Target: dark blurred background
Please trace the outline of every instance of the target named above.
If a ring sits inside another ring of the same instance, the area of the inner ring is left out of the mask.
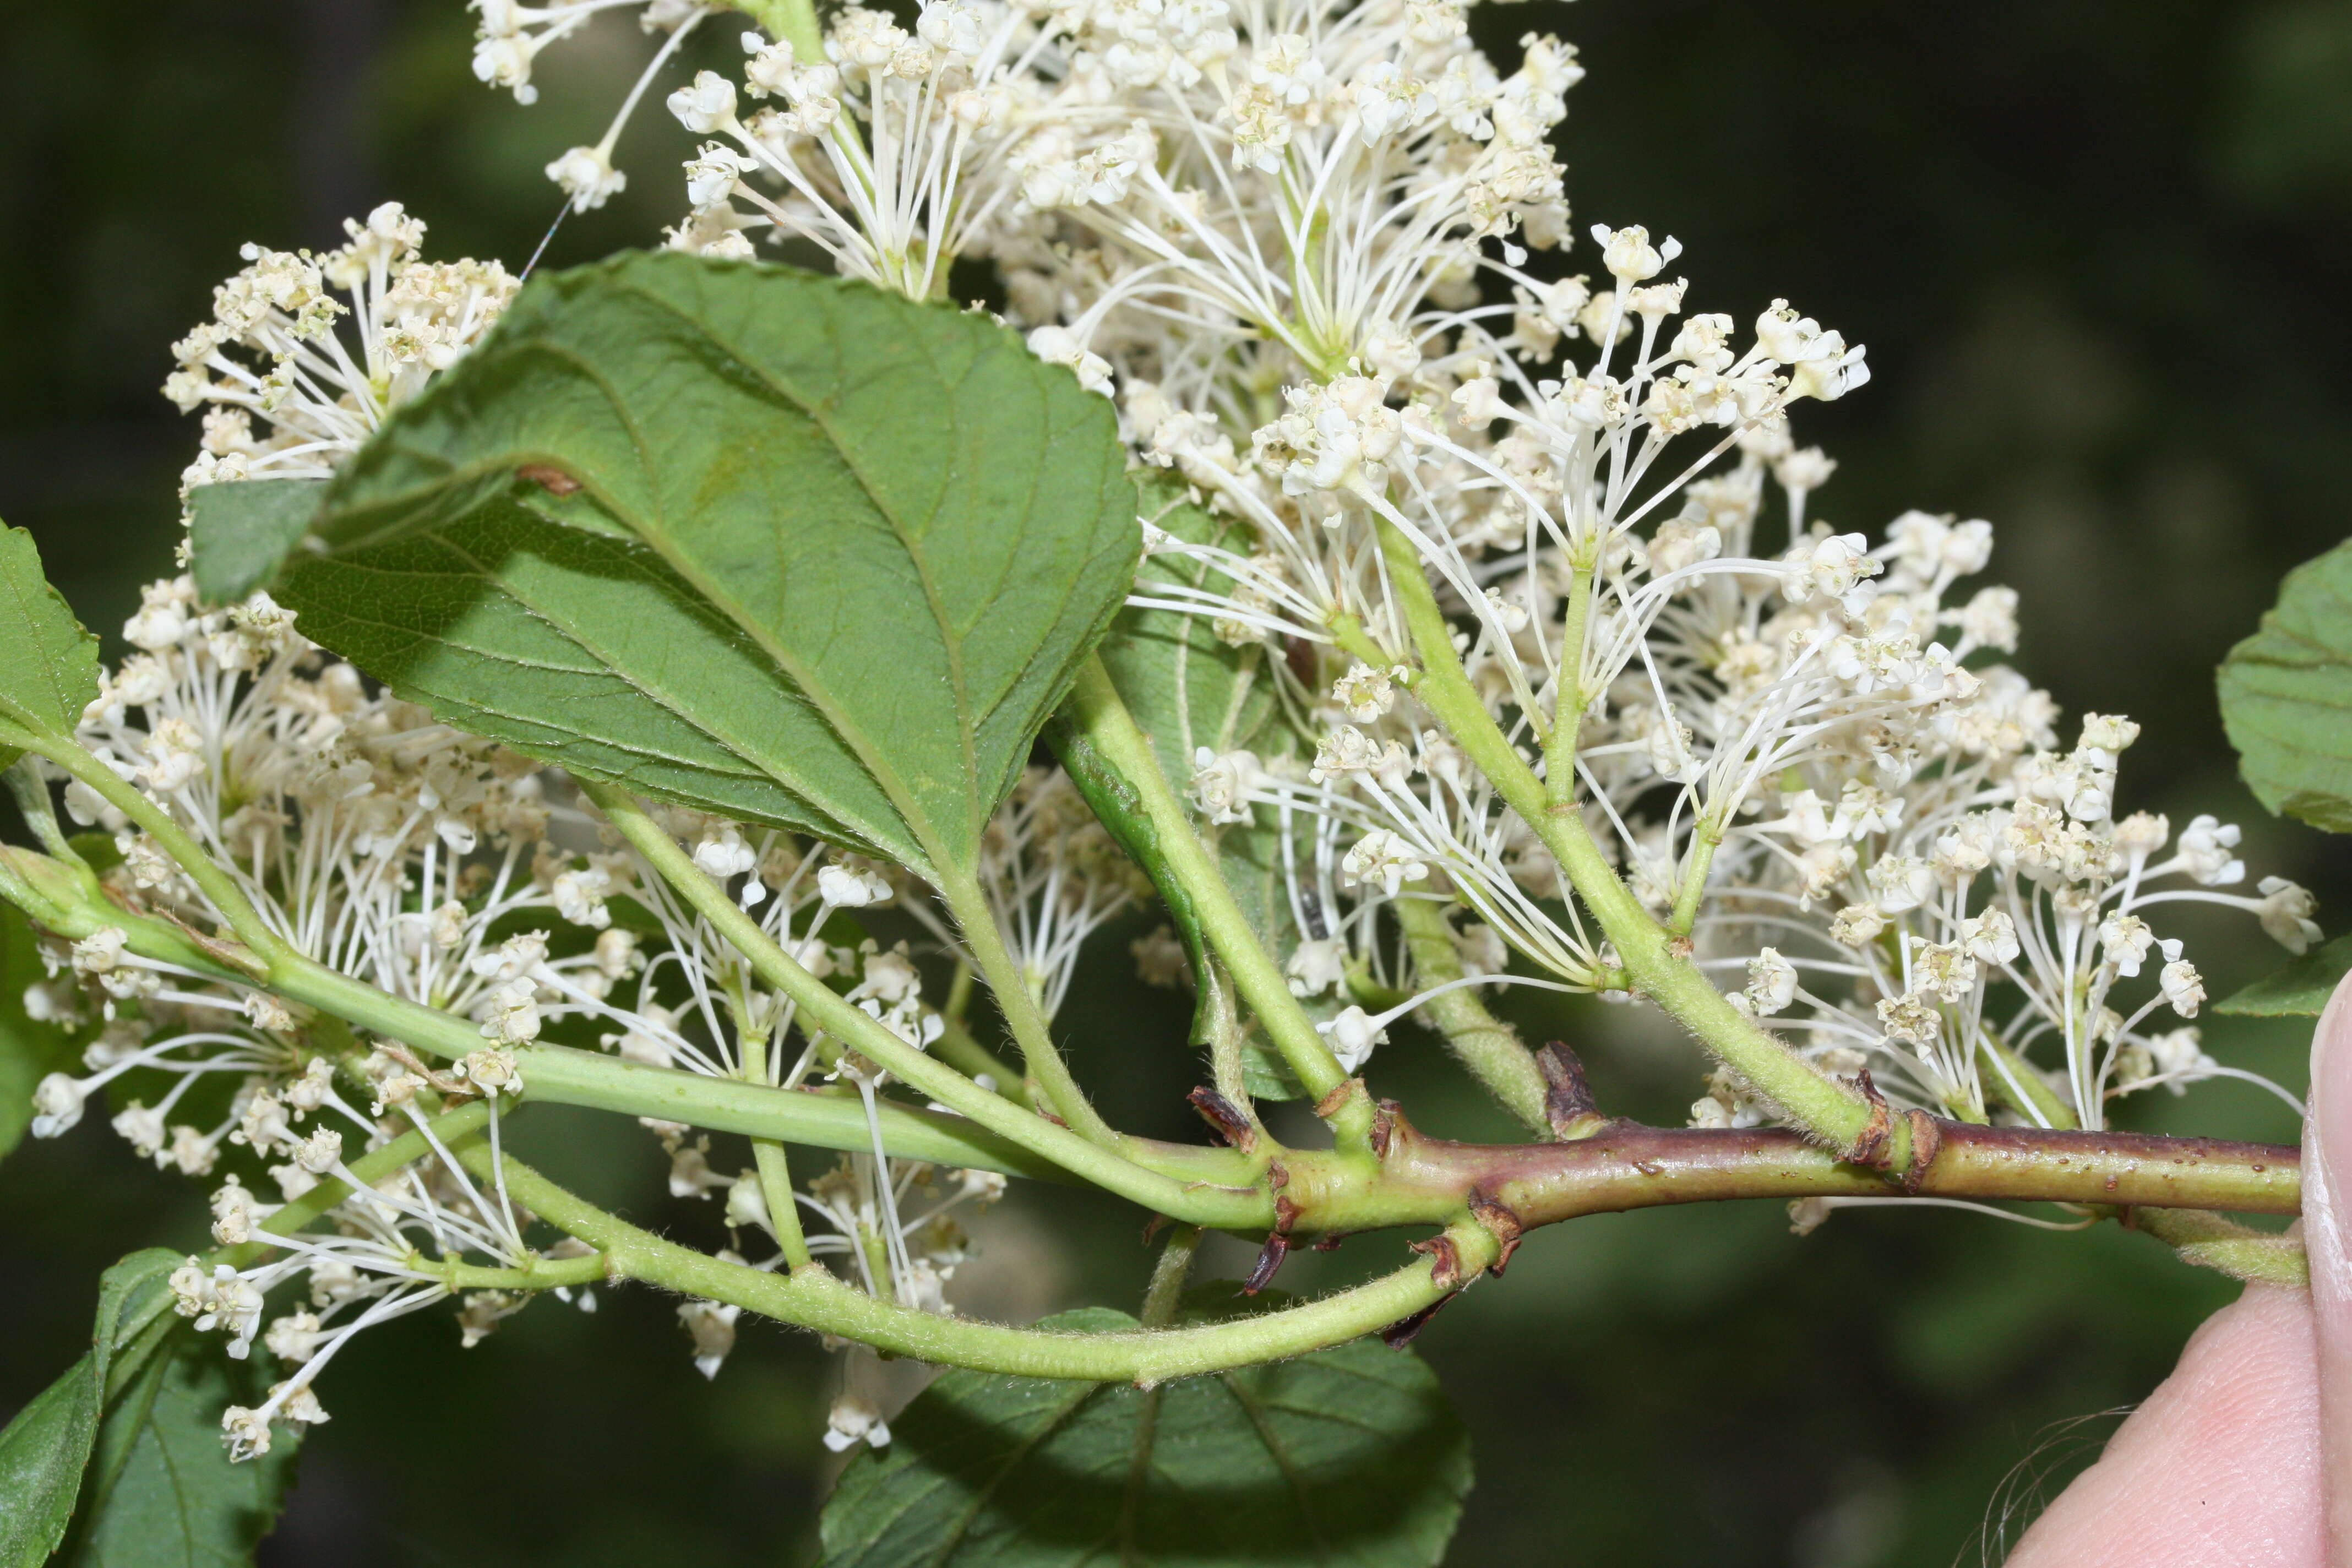
[[[1855,0],[1586,0],[1487,7],[1475,25],[1503,58],[1531,26],[1576,41],[1591,70],[1563,130],[1579,224],[1640,222],[1684,239],[1694,306],[1748,317],[1780,294],[1869,346],[1875,384],[1800,425],[1843,464],[1815,508],[1843,527],[1875,529],[1911,505],[1996,521],[1995,576],[2024,591],[2025,668],[2070,710],[2127,711],[2148,726],[2125,769],[2125,805],[2242,820],[2252,866],[2308,881],[2337,933],[2352,880],[2343,844],[2264,816],[2238,784],[2214,708],[2211,667],[2255,622],[2284,571],[2343,537],[2352,456],[2352,3],[2117,0],[1889,6]],[[2113,1419],[2061,1426],[2143,1398],[2196,1323],[2235,1289],[2116,1228],[2053,1236],[1965,1214],[1845,1214],[1801,1241],[1775,1205],[1595,1219],[1536,1237],[1505,1283],[1474,1290],[1423,1337],[1475,1431],[1480,1482],[1450,1561],[1824,1568],[1998,1561],[2005,1520],[2079,1465]],[[146,579],[170,571],[176,476],[197,434],[158,396],[171,341],[204,315],[240,243],[329,245],[343,218],[395,197],[432,225],[427,254],[528,258],[559,205],[541,165],[598,133],[647,46],[625,22],[542,58],[543,100],[525,110],[469,78],[469,20],[455,0],[159,0],[137,11],[9,0],[0,30],[0,518],[30,529],[84,620],[111,634]],[[696,1376],[668,1303],[609,1293],[594,1317],[544,1303],[467,1352],[438,1314],[365,1335],[321,1381],[333,1422],[315,1434],[268,1563],[354,1568],[441,1564],[788,1564],[812,1562],[833,1364],[808,1339],[753,1324],[715,1383]],[[47,1383],[84,1338],[96,1270],[131,1247],[200,1237],[199,1195],[140,1168],[95,1116],[65,1140],[24,1147],[0,1167],[0,1412]],[[1131,1300],[1147,1264],[1130,1214],[1109,1203],[1020,1193],[985,1228],[966,1305],[1023,1318],[1083,1299]],[[1066,1016],[1078,1066],[1129,1126],[1183,1135],[1181,1017],[1110,1016],[1108,992],[1082,994]],[[650,1140],[558,1110],[532,1110],[516,1129],[562,1176],[682,1235],[717,1237],[709,1208],[669,1202]],[[1530,1010],[1522,1022],[1584,1046],[1610,1110],[1674,1119],[1696,1091],[1687,1048],[1627,1032],[1622,1013]],[[684,136],[656,110],[622,143],[627,195],[554,237],[551,265],[645,241],[678,215]],[[2128,1110],[2136,1124],[2291,1141],[2293,1116],[2253,1089],[2226,1084]],[[1413,1039],[1379,1056],[1373,1079],[1440,1131],[1502,1131]],[[2305,1028],[2210,1018],[2208,1048],[2301,1089]],[[2248,922],[2183,922],[2217,996],[2279,961]],[[1328,1259],[1328,1278],[1392,1263],[1393,1243],[1368,1237]]]

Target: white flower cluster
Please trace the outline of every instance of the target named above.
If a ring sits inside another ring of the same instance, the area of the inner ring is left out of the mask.
[[[205,1177],[236,1149],[250,1152],[287,1202],[348,1171],[345,1150],[374,1149],[454,1097],[520,1092],[529,1068],[519,1050],[554,1030],[646,1064],[798,1087],[817,1077],[843,1079],[875,1106],[890,1076],[821,1034],[793,1035],[795,1011],[602,825],[575,806],[564,775],[436,722],[312,647],[265,594],[226,611],[206,609],[185,576],[151,584],[123,634],[137,651],[104,675],[79,738],[188,831],[281,937],[320,962],[399,996],[474,1020],[482,1047],[441,1070],[393,1046],[331,1060],[287,1003],[133,952],[121,926],[42,949],[50,971],[24,998],[31,1016],[91,1033],[81,1074],[54,1073],[36,1087],[34,1134],[66,1133],[100,1090],[164,1083],[159,1100],[121,1100],[112,1125],[143,1157]],[[271,1329],[272,1351],[299,1366],[262,1407],[230,1411],[226,1434],[236,1458],[267,1452],[271,1421],[323,1421],[310,1379],[354,1331],[449,1294],[424,1259],[473,1252],[503,1268],[529,1256],[501,1205],[486,1205],[446,1152],[338,1206],[336,1237],[270,1241],[289,1255],[244,1272],[185,1268],[175,1283],[183,1311],[244,1347],[255,1337],[268,1290],[308,1273],[315,1308]],[[913,1047],[929,1048],[945,1029],[905,942],[886,948],[835,918],[891,905],[913,884],[861,858],[683,808],[663,808],[662,822],[799,961]],[[1132,874],[1107,880],[1108,840],[1085,831],[1066,779],[1038,770],[990,831],[987,863],[1010,938],[1056,1000],[1085,935],[1132,895]],[[948,1213],[959,1201],[1000,1194],[1002,1177],[894,1162],[877,1147],[812,1183],[808,1208],[835,1228],[810,1245],[847,1258],[866,1287],[925,1310],[946,1310],[940,1287],[968,1247]],[[219,914],[163,848],[97,793],[73,783],[62,794],[68,817],[112,836],[107,890],[126,910],[212,928]],[[728,1188],[730,1222],[766,1224],[756,1182],[711,1173],[707,1142],[656,1123],[679,1196]],[[242,1246],[275,1207],[235,1173],[215,1193],[215,1240]],[[732,1341],[733,1310],[701,1301],[682,1310],[707,1373]],[[469,1345],[530,1297],[475,1290],[459,1313]],[[903,1223],[901,1205],[923,1192],[947,1195]]]
[[[2062,749],[2054,704],[2013,670],[2017,595],[1985,585],[1991,527],[1913,511],[1874,542],[1810,514],[1835,464],[1790,437],[1789,410],[1864,384],[1864,350],[1779,300],[1748,324],[1686,309],[1678,244],[1636,226],[1592,227],[1581,273],[1550,134],[1580,73],[1572,47],[1530,33],[1507,75],[1472,45],[1458,0],[929,0],[911,18],[846,5],[816,41],[745,33],[740,77],[703,70],[666,100],[699,146],[671,245],[719,258],[813,244],[842,272],[923,300],[943,296],[957,260],[991,263],[1008,324],[1116,406],[1138,461],[1173,471],[1223,529],[1209,544],[1150,527],[1133,604],[1193,615],[1276,689],[1282,722],[1254,751],[1202,749],[1186,793],[1215,833],[1263,835],[1288,905],[1282,964],[1350,1072],[1430,994],[1397,945],[1393,904],[1465,905],[1456,985],[1513,982],[1623,996],[1629,981],[1541,843],[1441,725],[1400,589],[1432,587],[1486,714],[1741,1010],[1835,1072],[1871,1068],[1892,1099],[1951,1115],[2100,1125],[2115,1093],[2221,1074],[2191,1028],[2204,984],[2152,909],[2189,899],[2243,908],[2294,951],[2315,938],[2309,895],[2275,879],[2242,896],[2233,827],[2116,813],[2116,767],[2137,727],[2089,714]],[[341,1171],[344,1137],[378,1142],[431,1093],[509,1089],[551,1029],[646,1064],[796,1088],[831,1077],[877,1109],[890,1075],[797,1018],[713,929],[571,799],[562,777],[442,727],[311,649],[266,596],[215,612],[182,579],[152,586],[83,739],[174,813],[290,942],[340,971],[476,1021],[484,1046],[447,1076],[383,1051],[345,1065],[373,1094],[363,1115],[344,1102],[281,1004],[136,956],[105,931],[57,953],[37,1008],[101,1016],[86,1076],[44,1082],[37,1132],[64,1131],[94,1089],[135,1068],[181,1075],[162,1106],[126,1105],[116,1123],[143,1153],[204,1174],[230,1141],[268,1156],[286,1193]],[[267,475],[322,478],[495,321],[515,287],[497,265],[419,260],[421,226],[387,205],[329,256],[251,251],[167,388],[184,408],[211,405],[190,485]],[[250,1343],[270,1285],[307,1271],[320,1312],[280,1321],[294,1373],[261,1409],[229,1413],[233,1449],[261,1452],[272,1420],[321,1420],[309,1379],[352,1331],[447,1292],[416,1260],[444,1251],[525,1259],[514,1215],[444,1158],[346,1200],[342,1228],[257,1271],[185,1270],[174,1287],[188,1315]],[[910,951],[856,929],[887,905],[962,954],[911,877],[761,827],[668,809],[661,823],[785,951],[918,1050],[950,1038]],[[1066,777],[1029,773],[987,834],[979,877],[1003,940],[1049,1017],[1088,936],[1141,890]],[[934,1312],[966,1244],[946,1211],[1002,1182],[893,1161],[877,1141],[793,1196],[865,1289]],[[530,102],[537,55],[607,10],[630,10],[662,41],[600,143],[565,151],[547,172],[583,211],[621,190],[617,136],[708,8],[690,0],[479,0],[475,74]],[[89,791],[68,790],[67,809],[115,833],[125,907],[210,921],[199,891]],[[657,1123],[677,1195],[724,1193],[734,1237],[776,1227],[759,1176],[712,1171],[708,1140]],[[735,1309],[691,1300],[679,1312],[706,1375],[733,1345]],[[853,1372],[826,1441],[887,1443],[887,1425]],[[1719,1072],[1693,1118],[1727,1126],[1769,1114]],[[205,1072],[236,1075],[226,1120],[170,1120]],[[215,1199],[225,1242],[267,1211],[236,1183]],[[469,1343],[523,1299],[477,1291],[464,1309]],[[1133,944],[1149,975],[1174,979],[1181,951],[1162,932]]]
[[[287,1146],[311,1181],[340,1178],[352,1190],[331,1208],[332,1231],[263,1235],[258,1227],[277,1211],[232,1176],[212,1194],[213,1238],[227,1248],[265,1240],[276,1256],[243,1268],[191,1257],[168,1279],[175,1309],[199,1331],[224,1333],[231,1357],[247,1358],[256,1341],[287,1370],[259,1406],[230,1405],[222,1415],[223,1437],[234,1460],[268,1453],[275,1422],[304,1428],[328,1420],[313,1383],[331,1359],[359,1333],[376,1324],[436,1305],[452,1295],[446,1262],[465,1258],[509,1268],[585,1252],[569,1241],[536,1252],[520,1237],[529,1218],[497,1190],[485,1191],[427,1130],[428,1155],[371,1184],[355,1174],[341,1157],[342,1135],[328,1127],[299,1137],[286,1123],[287,1108],[263,1094],[247,1105],[245,1125],[257,1151]],[[379,1124],[337,1098],[329,1072],[314,1075],[327,1102],[376,1146],[425,1120],[411,1104]],[[470,1347],[524,1300],[479,1290],[464,1296],[457,1317],[463,1343]],[[352,1079],[382,1080],[404,1069],[381,1055],[353,1065]],[[301,1285],[304,1293],[263,1326],[272,1291]],[[583,1310],[593,1310],[593,1294],[565,1290]]]
[[[415,395],[433,374],[455,363],[497,320],[515,293],[517,283],[497,262],[425,263],[420,256],[425,226],[393,202],[373,210],[364,223],[347,220],[348,244],[323,254],[244,247],[247,267],[215,290],[214,314],[173,347],[178,365],[163,390],[184,412],[205,408],[203,450],[183,476],[184,488],[257,478],[324,479],[365,440],[392,409]],[[338,328],[346,317],[356,342]]]
[[[740,256],[759,230],[818,243],[843,271],[927,299],[956,256],[989,258],[1032,349],[1117,400],[1141,458],[1177,471],[1247,542],[1198,545],[1150,528],[1136,603],[1202,616],[1230,646],[1282,645],[1268,667],[1314,753],[1203,752],[1189,794],[1214,828],[1278,820],[1297,940],[1286,958],[1301,994],[1349,1001],[1385,963],[1373,910],[1400,897],[1455,900],[1557,986],[1622,994],[1614,955],[1587,928],[1549,856],[1411,694],[1410,639],[1392,590],[1401,554],[1433,578],[1479,696],[1532,763],[1577,770],[1570,795],[1635,891],[1742,991],[1743,1004],[1840,1071],[1874,1064],[1899,1099],[1969,1117],[1988,1115],[1987,1075],[2048,1074],[2074,1118],[2098,1126],[2110,1092],[2219,1072],[2187,1033],[2144,1030],[2155,1009],[2193,1016],[2202,986],[2175,945],[2158,947],[2146,1005],[2110,1006],[2116,983],[2138,979],[2148,902],[2197,896],[2249,906],[2291,947],[2309,940],[2309,896],[2274,880],[2254,900],[2203,892],[2206,849],[2229,830],[2193,824],[2170,857],[2160,821],[2114,817],[2114,766],[2131,727],[2094,716],[2074,751],[2058,752],[2053,704],[1995,658],[2015,648],[2015,594],[1954,588],[1990,563],[1990,525],[1910,512],[1875,542],[1809,520],[1807,503],[1836,465],[1788,435],[1792,405],[1843,396],[1869,379],[1864,349],[1779,300],[1750,324],[1686,310],[1677,243],[1634,226],[1591,228],[1597,269],[1532,271],[1527,247],[1564,248],[1571,236],[1549,135],[1580,72],[1570,48],[1531,34],[1507,77],[1469,45],[1462,9],[1443,0],[1002,5],[939,0],[907,32],[877,12],[841,12],[817,61],[753,33],[741,87],[710,71],[670,97],[672,113],[711,142],[688,171],[694,215],[674,242]],[[1348,1005],[1323,1026],[1352,1068],[1405,1008]],[[2008,1114],[2045,1116],[2048,1084],[1991,1086]],[[1769,548],[1759,535],[1774,494],[1786,531]],[[1137,951],[1172,973],[1164,941]]]

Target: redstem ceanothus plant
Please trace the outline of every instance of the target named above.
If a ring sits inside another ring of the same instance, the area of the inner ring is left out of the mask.
[[[1534,262],[1572,243],[1550,132],[1580,71],[1565,45],[1529,34],[1508,77],[1472,47],[1452,0],[1132,5],[934,0],[908,32],[882,12],[748,0],[741,84],[704,70],[667,102],[703,146],[668,247],[519,286],[497,263],[425,263],[422,225],[387,205],[329,255],[250,250],[166,388],[205,428],[189,474],[191,575],[153,585],[110,672],[12,537],[0,734],[38,851],[5,851],[0,890],[47,935],[55,978],[30,1004],[87,1048],[37,1088],[33,1131],[62,1131],[110,1085],[116,1128],[143,1156],[215,1179],[215,1256],[152,1271],[142,1325],[177,1312],[284,1370],[223,1422],[237,1458],[324,1415],[314,1380],[362,1327],[456,1298],[468,1343],[536,1295],[631,1279],[677,1292],[702,1371],[718,1372],[745,1310],[885,1352],[990,1373],[1157,1384],[1414,1329],[1548,1223],[1650,1205],[1772,1197],[1809,1228],[1839,1203],[2050,1202],[2126,1221],[2242,1278],[2297,1279],[2294,1244],[2219,1215],[2297,1212],[2294,1150],[2108,1130],[2116,1096],[2235,1073],[2199,1047],[2200,973],[2146,916],[2181,899],[2242,907],[2296,953],[2316,937],[2308,894],[2275,880],[2243,898],[2233,827],[2116,812],[2128,720],[2088,714],[2063,748],[2055,708],[2012,669],[2015,594],[1953,588],[1989,564],[1990,525],[1908,512],[1875,544],[1806,517],[1833,463],[1790,437],[1790,409],[1864,384],[1864,351],[1778,301],[1742,346],[1729,317],[1685,313],[1674,240],[1595,227],[1598,276]],[[950,1311],[958,1204],[991,1201],[1008,1176],[1092,1184],[1178,1226],[1140,1326],[1013,1329]],[[1108,1125],[1061,1053],[1053,1022],[1089,932],[1154,902],[1167,922],[1133,946],[1139,983],[1192,985],[1213,1145],[1155,1142]],[[1657,1007],[1712,1059],[1687,1128],[1609,1118],[1566,1044],[1530,1050],[1480,995],[1515,984]],[[501,1123],[541,1101],[646,1121],[682,1195],[725,1194],[726,1251],[664,1240],[564,1191],[505,1152]],[[687,34],[723,13],[678,0],[481,1],[476,73],[529,100],[535,56],[605,8],[666,37],[605,138],[548,170],[580,209],[617,190],[616,139]],[[1180,1321],[1177,1294],[1201,1227],[1263,1238],[1255,1294],[1297,1243],[1421,1226],[1391,1271],[1322,1300]],[[1428,1137],[1375,1091],[1378,1046],[1408,1016],[1434,1030],[1531,1141],[1473,1145]],[[827,1440],[890,1443],[854,1365]],[[945,302],[955,264],[986,264],[996,316]],[[1258,1104],[1308,1101],[1326,1136],[1279,1141]],[[754,262],[759,245],[830,263],[846,282]]]

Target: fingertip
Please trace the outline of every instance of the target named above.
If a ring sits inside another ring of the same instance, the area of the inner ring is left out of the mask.
[[[2240,1300],[2207,1321],[2185,1348],[2176,1370],[2116,1434],[2101,1459],[2074,1482],[2032,1527],[2010,1560],[2010,1568],[2324,1568],[2319,1413],[2312,1308],[2303,1291],[2250,1286]]]

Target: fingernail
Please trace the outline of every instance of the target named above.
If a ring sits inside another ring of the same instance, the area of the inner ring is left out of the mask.
[[[2352,1198],[2352,974],[2347,974],[2335,990],[2314,1035],[2310,1069],[2308,1142],[2318,1169],[2305,1172],[2306,1183],[2325,1181],[2329,1208],[2338,1219],[2352,1215],[2346,1199]],[[2340,1249],[2347,1238],[2338,1226],[2336,1239]]]
[[[2305,1146],[2304,1239],[2309,1259],[2320,1400],[2322,1460],[2327,1480],[2326,1562],[2333,1568],[2352,1568],[2352,1230],[2347,1199],[2352,1196],[2352,974],[2337,985],[2314,1035]]]

